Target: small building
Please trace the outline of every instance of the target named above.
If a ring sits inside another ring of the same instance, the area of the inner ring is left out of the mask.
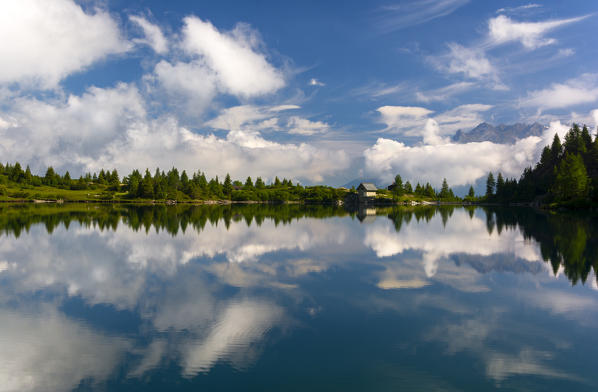
[[[375,208],[360,207],[358,211],[357,216],[358,220],[362,223],[371,223],[375,221],[377,216]]]
[[[377,187],[372,183],[360,183],[358,187],[357,188],[358,194],[360,199],[363,200],[369,197],[376,197]]]

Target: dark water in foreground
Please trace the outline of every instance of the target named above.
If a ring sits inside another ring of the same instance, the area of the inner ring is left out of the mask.
[[[95,390],[124,391],[208,390],[477,391],[483,390],[592,391],[598,390],[598,286],[593,271],[598,265],[598,225],[594,218],[540,213],[527,209],[412,208],[377,210],[377,215],[351,214],[336,208],[287,206],[193,207],[105,207],[89,205],[0,207],[0,391],[50,391]]]

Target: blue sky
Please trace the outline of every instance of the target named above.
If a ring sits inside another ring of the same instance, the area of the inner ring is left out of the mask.
[[[386,183],[398,172],[410,180],[431,181],[436,187],[445,176],[453,186],[478,182],[491,169],[517,178],[522,169],[535,161],[544,144],[574,121],[595,127],[598,120],[598,49],[592,39],[598,29],[598,6],[590,1],[548,2],[439,0],[367,2],[185,1],[119,1],[26,0],[0,3],[0,58],[9,59],[0,65],[0,155],[3,161],[19,160],[40,171],[48,165],[77,174],[112,166],[125,173],[134,168],[175,166],[212,175],[287,177],[306,183],[340,184],[357,177],[377,178]],[[538,122],[549,126],[544,137],[526,138],[511,146],[492,143],[451,144],[449,136],[459,129],[468,130],[484,120],[491,123]]]

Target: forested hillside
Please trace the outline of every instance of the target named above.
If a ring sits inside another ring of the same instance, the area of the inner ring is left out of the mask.
[[[595,205],[598,201],[598,139],[592,137],[587,127],[581,128],[575,123],[565,136],[563,143],[555,133],[552,144],[544,148],[539,162],[533,167],[526,168],[518,182],[514,179],[505,179],[500,172],[495,179],[493,173],[488,174],[486,192],[486,200],[503,203],[536,201],[544,204],[553,203],[568,205]]]

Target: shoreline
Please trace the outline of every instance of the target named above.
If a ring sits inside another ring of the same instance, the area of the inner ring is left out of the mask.
[[[346,206],[367,208],[372,207],[405,206],[436,206],[443,205],[466,206],[499,206],[502,204],[494,203],[485,203],[448,201],[450,202],[440,201],[392,201],[361,203],[348,203],[341,200],[333,201],[285,200],[281,201],[236,200],[219,199],[215,200],[128,200],[124,199],[112,200],[68,200],[60,199],[56,200],[50,199],[14,199],[10,200],[2,199],[0,203],[12,204],[127,204],[150,205],[228,205],[239,204],[243,205],[254,204],[293,204],[316,205]],[[524,206],[531,207],[533,203],[516,203],[507,206]]]

